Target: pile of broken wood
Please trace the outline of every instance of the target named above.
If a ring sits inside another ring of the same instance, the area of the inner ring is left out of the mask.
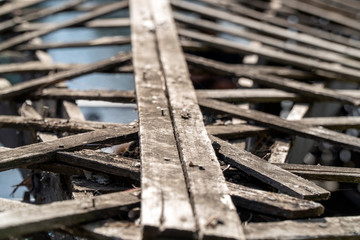
[[[330,201],[347,204],[360,198],[360,172],[356,158],[360,143],[358,138],[360,93],[356,88],[360,79],[359,2],[355,0],[198,0],[194,1],[176,0],[127,0],[90,4],[85,0],[69,0],[52,7],[42,7],[44,0],[6,1],[0,5],[0,31],[3,35],[0,44],[0,59],[12,55],[11,62],[0,64],[1,141],[6,147],[0,151],[0,171],[21,168],[28,191],[23,202],[0,198],[0,239],[22,237],[37,239],[80,238],[99,239],[293,239],[360,238],[360,206],[353,203],[351,213],[339,210],[332,214]],[[127,124],[87,121],[76,104],[79,99],[137,104],[139,121]],[[134,74],[135,91],[95,90],[75,90],[66,88],[65,81],[96,72]],[[89,64],[55,63],[46,50],[57,48],[70,48],[130,45],[131,52],[114,53],[114,57]],[[83,42],[42,42],[40,37],[62,29],[63,28],[131,28],[131,36],[104,37]],[[67,11],[79,11],[78,17],[59,23],[37,23],[38,19]],[[347,183],[352,199],[339,198],[335,191],[341,190],[339,183]],[[23,76],[21,83],[11,85],[5,78],[9,73]],[[319,109],[336,106],[337,110],[324,116],[312,117]],[[129,11],[129,18],[100,18],[118,11]],[[104,147],[123,148],[115,153],[104,152]],[[311,154],[318,146],[323,146],[322,155]],[[330,189],[328,182],[337,184],[337,188]]]

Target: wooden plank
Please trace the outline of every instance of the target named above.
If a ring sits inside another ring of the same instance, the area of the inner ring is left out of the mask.
[[[151,1],[151,4],[155,25],[154,25],[158,43],[158,49],[166,83],[168,93],[172,119],[176,138],[185,176],[190,194],[197,224],[199,239],[244,239],[239,218],[230,198],[226,183],[210,141],[207,135],[202,118],[202,114],[197,103],[194,89],[190,80],[185,58],[181,49],[169,1],[165,0]],[[209,222],[214,221],[214,218],[216,223],[213,227],[209,227]]]
[[[245,71],[245,69],[237,69],[228,64],[226,64],[216,61],[203,58],[193,58],[193,62],[196,61],[196,65],[204,67],[218,70],[229,74],[233,73],[233,76],[244,77],[250,78],[260,84],[281,89],[290,91],[295,92],[302,95],[316,99],[331,100],[350,103],[356,105],[360,103],[360,99],[358,98],[342,94],[333,90],[320,87],[314,87],[314,85],[292,80],[292,79],[278,77],[256,72],[250,71],[252,70]]]
[[[230,190],[230,193],[235,205],[247,209],[251,211],[255,211],[263,214],[267,214],[290,219],[313,217],[322,215],[324,211],[324,207],[320,204],[315,202],[288,196],[289,195],[283,194],[275,193],[259,190],[228,182],[227,184]]]
[[[349,38],[343,36],[339,34],[332,32],[331,33],[322,29],[300,23],[290,22],[286,19],[275,16],[268,17],[264,17],[263,12],[257,11],[248,7],[244,6],[244,4],[235,4],[235,2],[226,1],[218,2],[215,0],[202,0],[215,6],[214,4],[219,4],[224,7],[230,10],[234,13],[241,15],[274,25],[281,27],[286,28],[286,29],[290,27],[296,29],[301,32],[305,33],[312,36],[328,40],[329,41],[339,43],[339,44],[351,46],[357,48],[359,44],[359,41],[349,41]]]
[[[306,240],[315,239],[357,239],[360,234],[360,219],[359,215],[354,217],[337,217],[317,218],[308,220],[284,221],[264,223],[252,223],[244,226],[247,240],[260,240],[291,239],[302,239]]]
[[[36,90],[40,87],[43,88],[57,83],[63,81],[76,77],[98,71],[102,69],[110,68],[120,64],[121,63],[128,60],[130,56],[129,54],[121,54],[108,59],[104,60],[91,64],[71,70],[65,71],[50,75],[31,80],[21,83],[15,85],[11,87],[4,89],[0,90],[0,100],[7,100],[30,92]]]
[[[84,90],[62,89],[54,89],[48,88],[50,89],[44,89],[40,92],[37,92],[28,97],[31,99],[40,99],[38,98],[47,99],[51,99],[74,100],[83,99],[86,100],[99,100],[112,102],[125,103],[135,103],[135,91],[109,90]]]
[[[111,18],[107,19],[99,19],[91,20],[71,27],[79,27],[98,28],[120,28],[129,27],[130,25],[130,19],[128,18]],[[35,22],[37,23],[22,23],[22,24],[15,27],[14,30],[16,32],[22,32],[38,30],[40,28],[52,27],[56,25],[56,23],[49,23],[47,22],[43,23],[39,23]]]
[[[288,0],[290,1],[282,1],[282,4],[297,10],[303,12],[326,19],[330,20],[331,21],[356,30],[358,31],[360,30],[360,26],[358,21],[354,19],[342,15],[338,13],[332,12],[329,15],[329,11],[327,11],[321,8],[305,3],[292,0]]]
[[[255,103],[264,102],[279,102],[285,100],[290,100],[296,102],[309,102],[315,100],[308,96],[300,96],[299,94],[287,92],[279,89],[275,89],[263,88],[261,89],[233,89],[211,90],[197,90],[196,92],[198,98],[208,98],[215,99],[228,102],[251,102]],[[360,98],[360,90],[334,90],[334,91],[343,95],[351,96],[355,98]],[[318,100],[322,99],[315,99]]]
[[[35,208],[25,208],[17,209],[0,213],[0,238],[8,238],[41,231],[55,229],[64,226],[70,226],[81,223],[103,218],[106,216],[116,216],[121,211],[121,207],[132,207],[140,202],[139,198],[140,192],[137,190],[108,194],[97,196],[90,199],[64,201],[41,205]]]
[[[0,11],[0,16],[1,16],[12,13],[13,12],[20,9],[24,8],[40,3],[44,1],[45,0],[30,0],[26,1],[18,1],[14,2],[12,1],[5,4],[1,6]]]
[[[45,162],[54,158],[57,151],[61,151],[75,149],[83,148],[87,146],[102,143],[112,143],[116,144],[130,141],[136,138],[137,132],[137,128],[133,127],[125,126],[123,128],[119,128],[107,130],[98,130],[94,131],[62,138],[52,141],[32,144],[12,149],[7,151],[1,152],[0,157],[0,169],[3,170],[41,162]]]
[[[20,45],[15,49],[18,51],[41,50],[44,50],[60,48],[69,48],[90,47],[104,46],[123,45],[130,44],[130,39],[129,37],[119,36],[106,36],[108,37],[103,37],[96,39],[87,41],[69,42],[55,42],[51,43],[33,44],[28,44]]]
[[[0,32],[10,29],[14,27],[22,22],[26,22],[31,21],[47,16],[61,12],[74,7],[78,5],[83,2],[85,1],[83,0],[77,0],[73,1],[70,1],[65,4],[59,5],[54,7],[41,9],[42,10],[38,11],[21,16],[17,16],[11,19],[1,22],[0,27]]]
[[[110,174],[118,176],[127,177],[136,180],[140,180],[140,173],[139,171],[140,167],[140,163],[138,160],[124,157],[117,155],[109,154],[91,150],[81,150],[83,151],[69,152],[58,152],[56,155],[56,160],[62,163],[82,168],[88,170]]]
[[[348,182],[355,183],[360,183],[360,169],[358,168],[335,167],[331,166],[310,165],[290,164],[275,164],[283,169],[284,169],[307,179],[326,181]]]
[[[79,24],[90,20],[103,15],[117,11],[128,6],[128,2],[125,0],[118,2],[112,3],[96,9],[91,12],[82,15],[76,18],[53,26],[54,27],[45,28],[30,32],[26,33],[20,35],[7,40],[0,43],[0,52],[16,46],[20,44],[28,41],[32,39],[55,31],[64,28]]]
[[[359,68],[360,61],[350,59],[340,54],[324,50],[319,49],[315,49],[300,45],[290,44],[284,40],[279,39],[252,32],[247,29],[245,29],[234,27],[230,27],[218,24],[211,21],[205,20],[179,13],[175,14],[175,19],[180,22],[190,26],[197,29],[215,32],[218,33],[224,33],[232,35],[238,37],[260,42],[266,46],[275,47],[277,51],[281,50],[293,54],[297,54],[293,56],[304,56],[323,61],[331,62],[340,64],[348,67],[360,69]]]
[[[64,132],[77,133],[88,132],[93,130],[109,128],[107,129],[120,127],[121,128],[125,126],[124,124],[96,122],[87,121],[53,118],[29,117],[25,117],[5,115],[0,115],[0,128],[9,128],[24,129],[51,132],[59,131]]]
[[[343,147],[353,149],[360,149],[360,139],[333,131],[319,127],[314,127],[304,124],[297,122],[284,120],[279,117],[269,114],[251,109],[247,110],[241,109],[234,105],[222,102],[216,100],[206,99],[199,99],[199,103],[201,107],[223,113],[231,114],[231,115],[242,119],[251,120],[261,125],[266,126],[279,131],[304,137],[336,144]]]
[[[246,151],[240,149],[226,142],[215,137],[211,137],[213,144],[219,158],[228,163],[263,182],[272,186],[282,192],[286,193],[291,196],[304,199],[322,200],[329,198],[330,194],[329,192],[319,187],[313,183],[295,175],[272,164]]]
[[[259,48],[246,45],[236,42],[224,39],[219,37],[211,36],[206,34],[182,29],[178,31],[181,36],[189,38],[205,43],[218,49],[246,54],[256,54],[270,60],[286,64],[290,64],[296,66],[308,69],[310,70],[315,68],[321,70],[331,73],[339,74],[354,81],[358,81],[360,77],[360,72],[359,70],[341,66],[342,65],[337,65],[334,68],[334,64],[304,57],[283,52],[277,51],[268,47],[264,47]]]
[[[273,163],[285,163],[291,145],[291,141],[287,140],[275,140],[275,141],[270,148],[271,152],[270,159],[269,157],[268,162]],[[286,116],[286,120],[298,120],[302,119],[309,109],[309,105],[305,104],[295,104],[292,108],[287,117]]]
[[[154,30],[157,23],[153,20],[156,11],[151,11],[151,2],[146,0],[134,0],[130,2],[132,38],[133,60],[135,75],[135,82],[137,97],[137,106],[139,114],[140,157],[142,162],[141,173],[142,199],[141,219],[143,239],[156,239],[160,237],[172,237],[177,236],[189,240],[196,231],[196,225],[188,193],[176,142],[168,105],[168,100],[164,88],[164,78],[159,59],[157,42]],[[181,205],[181,210],[177,208]]]
[[[273,134],[277,132],[271,129],[262,127],[254,126],[246,124],[235,124],[233,125],[207,125],[206,128],[208,134],[213,135],[222,139],[230,140],[239,139],[247,137],[254,137],[258,136],[259,137],[264,136],[268,134]]]
[[[265,23],[236,15],[220,10],[195,4],[190,2],[177,0],[172,0],[173,5],[179,8],[188,10],[199,14],[208,16],[214,18],[232,22],[259,32],[265,34],[275,36],[279,38],[286,39],[290,39],[300,43],[331,51],[358,58],[360,57],[360,51],[359,49],[346,46],[329,41],[323,40],[308,34],[290,31],[286,29],[278,27]]]
[[[16,209],[24,207],[36,207],[36,205],[32,205],[28,204],[18,201],[8,199],[4,198],[0,198],[0,212],[2,212]]]

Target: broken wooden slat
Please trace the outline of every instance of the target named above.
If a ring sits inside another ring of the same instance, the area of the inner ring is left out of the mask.
[[[126,18],[112,18],[108,19],[97,19],[85,22],[72,27],[79,27],[98,28],[116,28],[129,27],[130,25],[130,19]],[[52,27],[56,25],[56,23],[41,23],[35,22],[37,23],[24,23],[15,27],[14,30],[16,32],[22,32],[38,30],[40,28]]]
[[[354,217],[336,217],[318,218],[306,220],[296,220],[262,223],[252,223],[243,227],[246,235],[246,239],[251,240],[264,240],[287,239],[302,239],[306,240],[315,239],[356,239],[360,234],[360,219],[359,215]]]
[[[251,120],[257,123],[285,133],[294,134],[305,137],[317,140],[324,141],[336,144],[343,147],[353,149],[360,149],[360,139],[333,131],[319,127],[313,127],[308,125],[293,121],[288,121],[276,116],[258,111],[247,109],[249,110],[241,109],[234,105],[227,103],[209,99],[199,99],[199,104],[204,108],[212,110],[218,112],[230,114],[236,117],[247,120]]]
[[[268,158],[268,162],[273,163],[285,163],[291,145],[291,141],[287,140],[279,140],[277,138],[270,148],[271,150],[271,154],[269,160]],[[302,119],[304,115],[308,112],[309,108],[309,105],[305,104],[295,104],[292,108],[287,117],[286,116],[286,120],[298,120]]]
[[[228,182],[227,184],[230,190],[231,196],[235,204],[243,208],[259,212],[264,214],[268,214],[281,217],[285,217],[290,219],[312,217],[320,216],[324,212],[324,208],[321,204],[311,201],[296,198],[283,194],[275,193],[259,190]]]
[[[314,49],[294,44],[290,44],[283,40],[278,39],[251,32],[249,30],[240,28],[224,26],[207,20],[204,20],[183,14],[177,13],[175,15],[175,19],[180,22],[190,26],[197,29],[205,29],[203,30],[219,33],[224,33],[232,35],[237,37],[244,38],[248,40],[257,41],[267,46],[275,47],[277,51],[281,50],[296,55],[309,57],[315,59],[336,63],[349,67],[359,69],[359,61],[350,59],[340,54],[324,50],[318,49]]]
[[[14,27],[22,22],[27,21],[31,21],[47,16],[72,8],[80,4],[81,3],[85,1],[83,0],[74,0],[76,1],[71,1],[66,4],[50,8],[46,8],[26,15],[21,16],[21,17],[17,16],[12,19],[5,21],[1,22],[0,27],[0,32],[7,30]]]
[[[108,123],[97,122],[85,121],[79,121],[66,119],[52,118],[47,118],[41,119],[43,118],[24,117],[16,116],[0,115],[0,128],[30,129],[40,131],[61,131],[66,132],[79,133],[86,132],[98,129],[113,128],[122,127],[126,126],[124,124]]]
[[[50,230],[63,227],[61,226],[70,226],[81,223],[103,218],[105,216],[111,216],[119,214],[121,207],[130,207],[140,202],[139,197],[140,192],[136,190],[129,191],[102,195],[90,199],[74,200],[65,201],[42,205],[35,208],[25,208],[17,209],[0,213],[0,238],[7,238],[46,230]]]
[[[213,135],[222,139],[231,140],[235,139],[239,139],[247,137],[261,136],[265,136],[267,134],[274,133],[274,131],[270,129],[262,127],[254,126],[246,124],[237,124],[235,125],[210,125],[206,126],[206,131],[207,129],[208,134]]]
[[[286,29],[278,27],[265,23],[236,15],[220,10],[215,9],[210,7],[203,6],[186,1],[172,0],[173,5],[179,8],[188,10],[203,15],[217,19],[220,19],[244,26],[259,32],[267,34],[271,36],[275,36],[278,38],[289,39],[306,44],[331,51],[336,52],[358,58],[360,57],[360,51],[359,49],[346,46],[314,37],[314,36],[302,33],[296,32],[291,32]]]
[[[130,44],[130,39],[129,37],[117,36],[112,36],[108,37],[104,37],[88,41],[68,42],[62,42],[35,44],[28,44],[20,45],[15,49],[19,51],[38,50],[43,50],[61,48],[70,48],[89,47],[104,46],[121,45]]]
[[[19,167],[23,165],[27,165],[47,161],[53,159],[57,151],[61,151],[85,147],[90,144],[107,143],[122,143],[130,141],[136,138],[137,132],[137,128],[135,127],[124,126],[123,128],[119,128],[107,130],[98,130],[94,131],[62,138],[52,141],[32,144],[12,149],[7,151],[1,152],[0,157],[0,169],[3,170]]]
[[[57,161],[70,165],[83,168],[88,170],[92,170],[97,172],[101,172],[118,176],[127,177],[136,180],[140,180],[140,175],[139,171],[140,167],[140,163],[136,159],[132,159],[116,155],[104,153],[96,151],[88,150],[81,150],[83,151],[69,152],[57,152],[56,157]]]
[[[159,237],[171,237],[176,235],[182,238],[191,238],[196,231],[196,225],[188,193],[176,142],[172,123],[169,111],[168,100],[164,88],[164,78],[159,59],[157,42],[154,30],[156,24],[153,19],[155,12],[151,10],[151,2],[146,0],[130,0],[133,59],[137,100],[139,115],[140,158],[142,163],[141,172],[142,200],[141,219],[143,239],[155,239]],[[181,210],[177,208],[181,205]]]
[[[168,93],[172,119],[176,138],[181,159],[190,194],[199,232],[199,238],[209,239],[213,238],[220,239],[224,238],[235,239],[244,239],[239,218],[231,201],[224,177],[220,168],[219,164],[216,160],[216,156],[206,132],[202,119],[202,114],[197,103],[194,89],[190,80],[185,58],[181,49],[173,17],[172,16],[169,1],[165,0],[151,1],[151,4],[155,25],[154,25],[158,43],[158,49],[166,83]],[[211,221],[217,222],[213,227],[209,227]]]
[[[349,182],[356,183],[360,183],[360,169],[358,168],[335,167],[331,166],[310,165],[290,164],[275,164],[278,166],[297,175],[301,176],[307,179],[326,181]]]
[[[32,99],[37,99],[41,98],[46,99],[52,99],[75,100],[82,99],[89,100],[99,100],[112,102],[127,103],[135,103],[135,91],[107,90],[83,90],[61,89],[54,89],[48,88],[50,89],[44,89],[40,92],[36,92],[28,97]]]
[[[232,165],[250,175],[272,186],[282,192],[284,192],[292,196],[304,199],[317,199],[317,200],[330,198],[330,193],[311,182],[306,180],[278,167],[277,167],[254,155],[249,152],[242,150],[226,142],[215,137],[211,137],[215,149],[219,158],[224,161]]]
[[[105,5],[105,6],[98,8],[91,12],[82,15],[76,18],[53,26],[54,27],[45,28],[38,30],[22,34],[18,36],[12,38],[0,43],[0,51],[3,51],[30,40],[37,37],[53,32],[57,30],[75,25],[82,23],[100,16],[117,11],[128,6],[128,2],[126,0],[117,2]]]
[[[112,58],[101,61],[71,70],[61,72],[51,75],[46,76],[20,83],[8,88],[0,90],[0,100],[10,99],[30,92],[40,87],[44,88],[44,87],[55,84],[59,82],[67,80],[75,77],[80,76],[104,69],[113,67],[119,64],[128,60],[130,56],[129,54],[121,54]]]
[[[1,16],[12,13],[13,12],[19,9],[25,8],[42,2],[45,0],[30,0],[26,1],[20,1],[12,2],[14,1],[8,2],[5,5],[1,6],[0,11],[0,16]]]

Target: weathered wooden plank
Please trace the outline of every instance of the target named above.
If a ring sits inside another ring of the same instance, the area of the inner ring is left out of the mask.
[[[13,47],[37,37],[53,32],[57,30],[75,25],[82,23],[100,16],[117,11],[128,6],[128,2],[125,0],[123,1],[117,2],[105,5],[92,11],[93,12],[86,13],[76,18],[53,26],[54,27],[45,28],[30,32],[26,33],[20,35],[7,40],[0,43],[0,52]]]
[[[311,217],[314,217],[322,215],[324,211],[324,207],[320,204],[315,202],[297,198],[291,197],[285,194],[274,193],[261,190],[259,190],[228,182],[227,184],[230,190],[230,193],[235,205],[237,205],[243,208],[262,213],[291,219]]]
[[[275,164],[278,166],[297,175],[301,176],[307,179],[327,181],[348,182],[356,183],[360,182],[360,169],[358,168],[335,167],[331,166],[310,165],[290,164]]]
[[[0,169],[3,170],[19,167],[25,165],[48,161],[55,157],[55,153],[58,151],[70,150],[85,147],[90,144],[107,143],[121,143],[130,141],[136,138],[137,132],[137,128],[135,127],[124,126],[123,128],[119,128],[107,130],[98,130],[94,131],[62,138],[52,141],[32,144],[12,149],[7,151],[1,152],[0,157]]]
[[[307,13],[316,16],[318,16],[324,19],[327,19],[331,21],[356,30],[359,31],[360,27],[359,22],[355,19],[353,19],[335,12],[331,12],[329,15],[329,11],[323,9],[309,4],[297,1],[291,0],[287,1],[281,1],[284,5],[295,9],[299,11]]]
[[[262,127],[254,126],[246,124],[235,124],[233,125],[210,125],[206,126],[206,131],[207,129],[208,134],[213,135],[222,139],[230,140],[243,138],[248,137],[264,136],[271,133],[272,134],[276,133],[276,131],[272,130],[271,129]]]
[[[11,19],[4,21],[0,23],[0,32],[10,29],[14,27],[22,22],[27,21],[31,21],[47,16],[72,8],[80,4],[81,3],[85,1],[83,0],[76,0],[74,1],[69,1],[68,3],[61,5],[49,8],[45,8],[38,11],[21,16],[21,17],[17,16]]]
[[[140,226],[135,224],[131,222],[120,221],[110,220],[105,220],[78,226],[70,230],[70,232],[78,236],[89,239],[111,239],[132,240],[142,240],[141,234],[141,230]]]
[[[273,15],[270,17],[264,17],[264,12],[257,11],[248,7],[244,6],[244,4],[235,4],[236,2],[225,1],[209,0],[202,0],[215,6],[220,6],[218,4],[230,10],[234,13],[252,18],[264,22],[285,28],[289,28],[290,27],[296,29],[301,32],[305,33],[309,35],[328,40],[329,41],[358,48],[360,42],[356,41],[349,41],[349,38],[343,36],[339,34],[333,32],[329,32],[321,29],[299,23],[294,22],[290,22],[286,19],[281,18]]]
[[[134,0],[130,2],[131,18],[133,62],[135,75],[135,82],[137,97],[137,106],[139,114],[140,157],[142,162],[141,173],[142,199],[141,221],[144,239],[156,239],[160,237],[168,237],[191,238],[196,231],[196,225],[177,147],[166,94],[164,90],[164,77],[160,63],[156,36],[154,31],[157,24],[154,19],[154,15],[161,14],[151,8],[151,1],[143,0]],[[169,24],[167,18],[165,24]],[[177,207],[181,206],[181,210]]]
[[[58,152],[56,155],[56,160],[62,163],[75,166],[80,167],[87,170],[106,173],[118,176],[127,177],[136,180],[140,180],[140,173],[139,171],[140,167],[140,163],[138,160],[124,157],[117,155],[109,154],[96,151],[88,150],[81,150],[83,151],[69,152]]]
[[[108,19],[98,19],[92,20],[72,26],[73,27],[79,27],[98,28],[120,28],[129,27],[130,25],[130,19],[126,18],[112,18]],[[56,23],[50,23],[44,22],[46,23],[24,23],[15,27],[14,30],[16,32],[22,32],[38,30],[40,28],[52,27],[56,25]]]
[[[129,54],[120,54],[109,59],[103,60],[98,62],[74,69],[46,76],[20,83],[0,91],[0,100],[10,99],[35,90],[40,87],[44,88],[44,87],[55,84],[59,82],[67,80],[75,77],[80,76],[101,70],[102,69],[110,68],[120,64],[121,63],[128,60],[130,56]]]
[[[260,42],[266,46],[275,47],[277,51],[281,50],[292,54],[309,57],[314,59],[318,59],[322,61],[326,61],[340,64],[348,67],[360,69],[359,68],[360,61],[350,59],[340,54],[324,50],[311,48],[300,45],[290,44],[284,40],[282,40],[252,32],[246,29],[225,26],[211,21],[205,20],[179,13],[174,14],[176,20],[197,29],[205,30],[220,33],[226,33],[238,37]]]
[[[34,99],[41,99],[39,98],[48,99],[52,99],[75,100],[82,99],[87,100],[99,100],[112,102],[127,103],[135,103],[135,91],[109,90],[83,90],[61,89],[54,89],[48,88],[50,89],[44,89],[40,92],[37,92],[27,97]]]
[[[228,163],[265,183],[270,185],[282,192],[286,193],[292,196],[304,199],[317,199],[317,200],[329,198],[330,194],[329,192],[319,187],[313,183],[295,175],[272,164],[246,151],[240,149],[226,142],[215,137],[210,137],[213,142],[213,146],[217,153],[217,156],[222,160]]]
[[[20,1],[12,2],[14,1],[8,2],[5,5],[1,6],[0,11],[0,16],[1,16],[12,13],[13,12],[19,9],[25,8],[39,3],[45,1],[43,0],[30,0],[26,1]]]
[[[279,102],[285,100],[290,100],[296,102],[307,102],[315,100],[308,96],[300,96],[299,94],[287,92],[279,89],[271,89],[267,88],[265,89],[233,89],[211,90],[197,90],[196,92],[198,98],[208,98],[220,100],[228,102],[255,102],[253,103],[262,102]],[[360,98],[360,90],[334,90],[334,91],[343,95],[347,95],[356,98]],[[315,99],[318,100],[322,99]]]
[[[98,129],[124,127],[124,124],[108,123],[99,122],[83,121],[79,121],[67,119],[51,118],[44,118],[25,117],[5,115],[0,115],[0,128],[8,128],[25,129],[41,131],[61,131],[75,133],[79,133],[86,132]]]
[[[291,32],[286,29],[282,28],[258,21],[236,15],[220,10],[185,1],[175,0],[171,0],[173,5],[179,8],[188,10],[199,14],[204,15],[218,19],[220,19],[244,26],[259,32],[285,39],[289,39],[306,44],[331,51],[358,58],[360,57],[360,51],[359,49],[346,46],[329,41],[324,40],[307,34],[296,32]]]
[[[182,29],[178,31],[180,35],[189,38],[202,42],[219,49],[230,51],[235,51],[240,53],[251,54],[256,54],[268,59],[278,62],[292,65],[308,69],[316,69],[325,71],[341,75],[354,81],[358,81],[360,78],[360,71],[356,69],[349,68],[338,65],[335,69],[334,64],[304,57],[291,54],[284,52],[280,52],[271,48],[263,46],[260,48],[246,45],[236,42],[224,39],[219,37],[211,36],[206,34]]]
[[[270,159],[269,157],[268,162],[273,163],[285,163],[291,145],[291,141],[287,140],[275,140],[275,141],[270,148],[271,152]],[[305,104],[295,104],[292,108],[287,117],[286,116],[286,120],[298,120],[302,119],[309,109],[309,105]]]
[[[251,120],[257,123],[285,133],[294,134],[305,137],[317,140],[324,141],[336,144],[343,147],[353,149],[360,149],[360,139],[333,131],[319,127],[313,127],[308,125],[293,121],[288,121],[276,116],[262,112],[250,109],[248,110],[241,109],[234,105],[222,102],[216,100],[206,99],[199,99],[199,103],[201,107],[219,112],[230,114],[236,117],[248,120]]]
[[[31,206],[35,207],[37,206],[28,204],[18,201],[2,198],[0,198],[0,212],[2,212],[17,209],[23,207],[31,207]]]
[[[290,220],[286,221],[263,223],[252,223],[243,227],[246,234],[246,238],[249,240],[260,240],[291,239],[302,239],[306,240],[315,239],[357,239],[360,234],[360,219],[359,215],[354,217],[338,217],[318,218],[307,220]]]
[[[139,196],[140,192],[136,190],[109,194],[97,196],[90,199],[76,200],[71,200],[42,205],[35,208],[25,208],[17,209],[0,213],[0,238],[8,238],[41,231],[55,229],[64,226],[70,226],[81,223],[104,218],[106,216],[113,216],[118,214],[122,207],[130,207],[135,205],[140,202]]]
[[[106,36],[108,37],[103,37],[96,39],[87,41],[69,42],[55,42],[51,43],[33,44],[28,44],[20,45],[15,49],[18,51],[39,50],[44,50],[60,48],[68,48],[89,47],[106,46],[119,45],[123,45],[130,44],[130,39],[129,37],[119,36]]]
[[[281,89],[287,90],[298,93],[302,95],[310,97],[315,99],[332,100],[343,102],[345,102],[356,105],[360,103],[360,99],[358,98],[341,94],[331,89],[327,89],[320,87],[315,87],[311,84],[308,84],[297,81],[291,79],[278,77],[252,71],[250,69],[247,71],[244,69],[238,69],[234,68],[230,65],[226,64],[216,61],[197,57],[199,58],[192,57],[197,66],[200,66],[218,70],[229,74],[233,73],[234,76],[240,76],[249,78],[255,81],[260,84]]]
[[[199,239],[244,239],[239,218],[231,201],[224,177],[220,168],[219,164],[216,160],[216,156],[206,132],[202,119],[202,114],[197,103],[195,91],[189,78],[189,74],[183,53],[181,49],[174,21],[171,12],[170,6],[168,0],[162,0],[158,1],[151,1],[152,10],[154,14],[155,28],[158,43],[158,47],[162,68],[164,72],[169,99],[172,119],[176,138],[181,159],[191,198],[199,232]],[[213,227],[209,227],[209,222],[214,221],[214,218],[216,223]]]

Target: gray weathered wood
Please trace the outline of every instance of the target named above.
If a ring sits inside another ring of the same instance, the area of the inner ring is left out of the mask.
[[[38,50],[43,50],[61,48],[70,48],[89,47],[104,46],[121,45],[130,44],[130,39],[129,37],[119,36],[110,36],[106,37],[102,37],[97,39],[87,41],[69,42],[55,42],[51,43],[33,44],[28,44],[20,45],[15,49],[19,51]]]
[[[102,195],[90,199],[76,200],[71,200],[42,205],[35,208],[24,208],[12,210],[0,213],[0,238],[7,238],[47,230],[55,229],[64,226],[70,226],[81,223],[104,218],[106,216],[113,216],[118,214],[122,207],[130,207],[140,202],[139,196],[140,192],[136,190]]]
[[[313,217],[320,216],[324,211],[324,207],[320,204],[315,202],[297,198],[291,197],[285,194],[274,193],[261,190],[259,190],[228,182],[227,184],[230,190],[231,196],[235,204],[243,208],[262,213],[291,219],[300,218]]]
[[[216,160],[216,156],[206,132],[202,119],[202,114],[197,103],[195,91],[189,78],[189,74],[183,53],[181,49],[174,21],[171,12],[169,1],[165,0],[151,1],[154,20],[160,58],[168,92],[172,119],[179,152],[182,162],[191,198],[199,232],[199,238],[210,239],[244,239],[239,218],[231,201],[224,177],[220,168],[219,164]],[[214,218],[216,223],[213,227],[209,227],[209,222],[214,221]]]
[[[329,198],[330,194],[329,192],[319,187],[313,183],[295,175],[272,164],[246,151],[240,149],[226,142],[215,137],[211,137],[215,149],[219,158],[224,161],[230,164],[265,183],[270,185],[282,192],[286,193],[292,196],[304,199],[317,199],[317,200]]]
[[[247,240],[264,240],[287,239],[301,239],[305,240],[316,239],[358,239],[360,232],[360,219],[359,215],[354,217],[338,217],[318,218],[307,220],[285,221],[262,223],[252,223],[245,226],[244,229]]]
[[[120,9],[124,8],[128,6],[128,2],[125,0],[123,1],[117,2],[105,5],[92,11],[93,12],[86,13],[78,17],[53,26],[48,28],[45,28],[30,32],[22,34],[0,43],[0,51],[3,51],[13,47],[37,37],[53,32],[57,30],[75,25],[82,23],[103,15],[114,12]]]
[[[139,171],[140,167],[140,163],[137,159],[133,159],[120,156],[112,154],[103,153],[98,151],[88,150],[81,150],[83,151],[69,152],[58,152],[56,155],[56,160],[62,163],[82,168],[87,170],[106,173],[118,176],[127,177],[136,180],[140,180],[140,173]]]
[[[236,117],[247,120],[251,120],[261,125],[269,127],[276,130],[290,134],[294,134],[300,136],[322,141],[333,143],[346,148],[355,149],[360,150],[360,139],[355,137],[350,136],[320,127],[315,127],[298,122],[285,120],[273,115],[258,111],[247,109],[249,110],[241,109],[234,105],[227,103],[209,99],[199,99],[199,104],[204,108],[218,112],[229,114]]]
[[[133,60],[137,98],[137,106],[139,114],[140,157],[142,162],[141,173],[142,199],[141,222],[143,230],[143,239],[155,239],[159,236],[167,237],[191,238],[196,231],[196,225],[188,193],[176,142],[172,123],[169,111],[168,100],[164,88],[164,77],[160,63],[156,36],[154,31],[157,24],[153,18],[158,9],[151,8],[151,2],[146,0],[134,0],[130,1],[131,17]],[[164,24],[169,24],[167,18]]]
[[[301,176],[307,179],[327,181],[347,182],[351,182],[356,183],[360,182],[360,169],[358,168],[335,167],[331,166],[310,165],[290,164],[275,164],[278,166],[297,175]]]
[[[0,16],[1,16],[12,13],[12,12],[17,10],[20,9],[28,7],[42,2],[45,0],[29,0],[27,1],[7,2],[5,5],[1,6],[0,11]]]
[[[90,144],[107,143],[121,143],[130,141],[136,138],[137,132],[137,128],[135,127],[124,126],[123,128],[119,128],[107,130],[98,130],[94,131],[62,138],[52,141],[32,144],[12,149],[7,151],[1,152],[0,157],[0,169],[3,170],[19,167],[23,165],[27,165],[47,161],[53,159],[57,151],[61,151],[74,149],[83,148]]]
[[[94,72],[104,69],[113,67],[129,59],[129,54],[121,54],[108,59],[104,60],[91,64],[71,70],[61,72],[51,75],[46,76],[20,83],[8,88],[0,90],[0,100],[10,99],[30,92],[36,90],[41,87],[43,88],[47,86],[53,85],[59,82],[67,80],[75,77],[80,76]]]

